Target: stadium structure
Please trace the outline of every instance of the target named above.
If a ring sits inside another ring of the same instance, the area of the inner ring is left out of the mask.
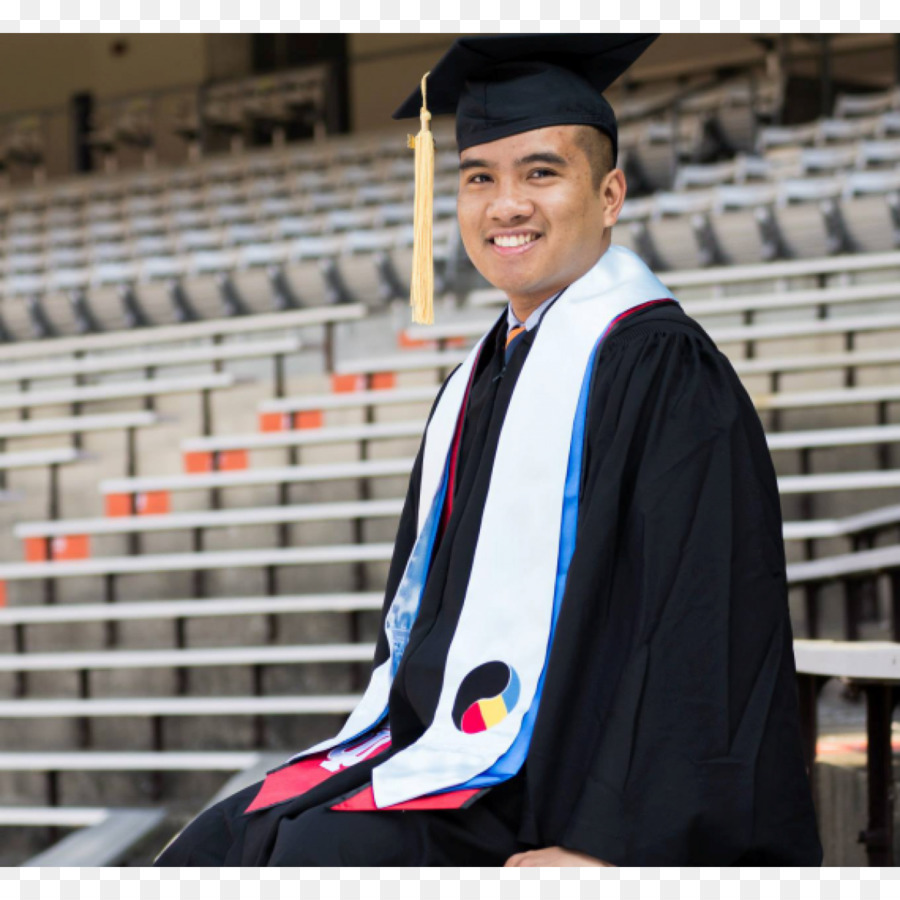
[[[409,327],[408,283],[412,251],[413,156],[390,113],[454,35],[45,35],[0,37],[0,69],[9,68],[0,104],[0,815],[4,865],[145,865],[197,811],[338,728],[366,680],[397,521],[425,417],[438,387],[505,301],[471,269],[454,222],[458,166],[452,123],[436,117],[435,234],[438,326]],[[613,237],[651,264],[734,363],[761,416],[779,476],[803,728],[827,865],[890,864],[900,856],[893,798],[893,722],[900,671],[900,286],[900,46],[893,35],[664,35],[612,91],[630,197]]]

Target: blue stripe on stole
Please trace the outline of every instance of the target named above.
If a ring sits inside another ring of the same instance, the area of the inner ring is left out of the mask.
[[[595,344],[585,372],[574,419],[561,518],[560,543],[552,614],[547,653],[552,645],[558,615],[565,589],[570,564],[575,547],[587,409],[591,381],[598,350],[610,328],[607,328]],[[545,660],[532,702],[524,717],[518,735],[508,750],[486,771],[462,784],[445,790],[457,790],[490,786],[512,778],[521,768],[527,756],[547,669]]]
[[[448,487],[449,471],[449,454],[440,485],[420,535],[411,552],[404,575],[398,587],[391,609],[398,603],[405,608],[397,610],[392,621],[389,613],[385,623],[391,655],[390,660],[391,666],[390,677],[392,682],[408,642],[411,629],[416,619],[425,585],[441,514]],[[388,712],[387,701],[382,711],[370,724],[335,746],[343,746],[361,737],[384,719]]]
[[[445,464],[442,479],[420,537],[415,543],[392,605],[396,607],[393,618],[388,615],[384,626],[392,629],[388,637],[392,647],[391,670],[391,680],[396,673],[400,660],[408,642],[410,631],[417,616],[422,594],[425,586],[434,545],[448,487],[449,475],[449,456]]]

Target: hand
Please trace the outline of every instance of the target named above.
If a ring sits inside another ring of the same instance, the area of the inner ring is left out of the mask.
[[[503,867],[616,867],[612,864],[581,853],[554,846],[515,854],[506,861]]]

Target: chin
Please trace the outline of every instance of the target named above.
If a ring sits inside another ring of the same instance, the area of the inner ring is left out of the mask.
[[[540,289],[540,284],[533,279],[519,274],[512,273],[494,265],[476,266],[479,272],[492,286],[509,294],[527,294]]]

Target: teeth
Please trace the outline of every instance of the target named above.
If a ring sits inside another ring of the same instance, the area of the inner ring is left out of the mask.
[[[508,248],[520,246],[532,242],[537,237],[533,234],[521,234],[519,235],[499,235],[494,238],[495,245]]]

